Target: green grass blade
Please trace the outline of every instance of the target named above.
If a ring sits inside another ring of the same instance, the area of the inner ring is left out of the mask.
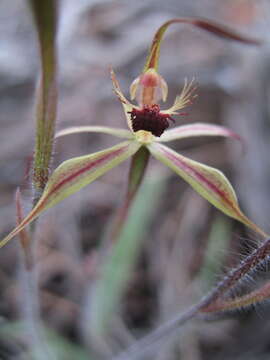
[[[132,273],[134,266],[139,254],[143,241],[148,238],[146,234],[150,222],[153,216],[159,200],[162,195],[163,181],[153,176],[146,180],[141,186],[133,205],[130,211],[129,216],[117,242],[112,249],[112,251],[103,267],[91,301],[91,311],[88,328],[91,333],[98,336],[104,333],[111,320],[114,313],[118,308],[120,300],[126,287]]]

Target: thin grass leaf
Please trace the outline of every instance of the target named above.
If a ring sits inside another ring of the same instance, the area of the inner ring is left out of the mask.
[[[26,267],[28,270],[32,268],[33,263],[33,259],[32,259],[30,246],[31,242],[31,238],[28,232],[25,228],[20,232],[19,237],[22,249],[24,253],[24,258]],[[18,187],[15,194],[16,212],[16,220],[17,226],[22,222],[24,217],[23,214],[21,197],[21,193],[19,188]]]
[[[55,138],[57,138],[68,135],[80,133],[101,133],[115,136],[121,138],[128,139],[132,139],[133,137],[132,133],[128,130],[119,128],[114,128],[103,126],[75,126],[73,127],[69,127],[59,131],[56,133]]]
[[[162,196],[164,183],[157,175],[148,177],[147,180],[143,183],[130,211],[129,215],[120,235],[103,267],[97,284],[95,290],[92,295],[91,302],[91,312],[89,322],[89,329],[91,333],[98,336],[103,334],[109,325],[113,315],[118,308],[123,292],[125,289],[141,248],[144,237],[159,200]]]
[[[57,64],[56,50],[57,14],[57,2],[53,0],[40,1],[38,0],[28,0],[31,7],[38,35],[41,61],[41,74],[37,93],[36,110],[36,138],[34,162],[34,170],[33,183],[35,191],[34,200],[36,202],[40,196],[45,186],[49,176],[49,169],[53,148],[54,134],[57,106],[57,86],[56,82]]]
[[[21,193],[19,188],[18,187],[15,194],[16,212],[16,220],[18,226],[21,222],[22,222],[24,217],[21,203]],[[30,244],[30,237],[26,229],[23,229],[20,234],[20,242],[23,249],[26,252]]]
[[[231,185],[225,176],[218,170],[182,156],[166,146],[157,143],[153,143],[147,146],[153,156],[177,173],[181,177],[194,188],[195,192],[196,191],[213,205],[227,215],[243,223],[264,237],[268,236],[256,225],[243,214],[238,205],[238,202],[234,191]]]
[[[230,137],[242,141],[242,139],[239,135],[228,129],[222,126],[208,124],[206,123],[192,123],[194,124],[189,124],[176,127],[169,130],[165,131],[157,141],[162,142],[167,142],[187,138],[191,137],[210,136],[215,136]]]
[[[83,187],[89,184],[134,154],[140,148],[140,144],[134,142],[126,141],[110,148],[96,153],[67,160],[60,165],[52,174],[40,199],[36,205],[21,223],[6,237],[0,242],[0,248],[21,231],[44,211],[55,205],[74,193],[78,191]]]
[[[260,45],[261,41],[257,39],[251,38],[247,36],[242,35],[234,31],[223,25],[218,24],[208,20],[197,18],[178,18],[172,19],[164,23],[156,32],[152,42],[147,60],[144,68],[144,72],[151,68],[158,69],[158,65],[160,52],[160,48],[163,37],[166,31],[170,25],[178,23],[189,24],[204,30],[213,34],[221,38],[240,42],[245,44],[252,45]]]
[[[242,308],[250,306],[270,299],[270,282],[268,282],[261,287],[245,295],[237,297],[233,299],[229,299],[225,300],[220,299],[215,302],[207,307],[203,308],[202,311],[204,313],[212,313],[228,311],[238,310]]]

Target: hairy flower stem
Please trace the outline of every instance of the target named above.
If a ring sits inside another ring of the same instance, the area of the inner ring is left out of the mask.
[[[49,175],[49,169],[53,150],[54,136],[57,102],[57,96],[56,75],[57,65],[55,40],[57,24],[57,12],[56,3],[52,0],[43,1],[35,0],[28,0],[31,7],[38,35],[41,61],[41,73],[37,91],[36,112],[36,139],[34,156],[33,175],[33,186],[34,190],[33,201],[33,206],[37,203],[46,185]]]
[[[208,312],[208,306],[210,310],[210,308],[221,296],[229,290],[232,290],[239,282],[245,278],[245,276],[267,261],[270,255],[270,238],[268,238],[252,253],[243,260],[242,260],[238,266],[230,271],[204,299],[204,303],[199,310],[203,312]]]
[[[171,339],[172,335],[177,333],[180,327],[193,318],[204,313],[213,312],[213,308],[212,308],[217,300],[221,299],[222,295],[231,290],[250,272],[267,261],[270,255],[270,237],[264,241],[262,245],[256,249],[253,253],[248,256],[235,268],[226,275],[209,294],[204,297],[196,304],[187,309],[185,312],[175,316],[175,317],[159,327],[151,333],[131,346],[128,350],[117,356],[112,360],[128,360],[141,359],[146,355],[153,355],[156,351],[162,339],[162,345],[167,340]],[[222,311],[222,309],[218,307],[218,311]]]
[[[124,203],[119,210],[116,216],[115,222],[113,226],[112,234],[111,238],[113,242],[117,241],[125,223],[131,206],[136,195],[140,185],[143,179],[148,162],[150,154],[146,147],[142,147],[132,158],[129,172],[128,185],[127,191],[125,197]]]

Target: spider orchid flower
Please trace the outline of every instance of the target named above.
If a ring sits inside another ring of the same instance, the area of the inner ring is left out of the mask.
[[[123,94],[113,71],[110,71],[114,90],[123,107],[127,123],[128,129],[122,129],[99,126],[78,126],[65,129],[56,134],[57,138],[66,135],[84,132],[96,132],[109,134],[126,140],[117,145],[95,153],[70,159],[62,163],[51,175],[40,199],[32,210],[18,225],[15,229],[0,242],[0,246],[4,245],[21,231],[42,213],[95,180],[113,168],[134,155],[144,148],[154,157],[172,170],[184,180],[196,191],[213,205],[227,215],[241,222],[265,238],[266,234],[241,211],[233,188],[223,173],[216,169],[188,158],[167,147],[164,143],[189,137],[210,136],[219,136],[240,139],[238,135],[225,127],[203,123],[196,123],[179,126],[167,130],[170,125],[176,121],[175,119],[185,107],[192,104],[195,94],[194,80],[189,82],[185,80],[183,88],[170,108],[161,111],[160,100],[166,102],[168,91],[168,85],[158,71],[158,64],[161,40],[165,32],[170,25],[176,23],[186,23],[191,24],[222,37],[250,44],[258,44],[258,41],[236,34],[230,30],[205,20],[190,18],[171,19],[161,26],[155,34],[145,66],[141,75],[133,81],[130,87],[130,94],[131,100],[136,99],[136,104],[132,104]]]

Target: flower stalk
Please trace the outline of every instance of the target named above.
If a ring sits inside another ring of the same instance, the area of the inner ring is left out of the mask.
[[[139,188],[143,179],[148,163],[149,158],[150,154],[147,148],[141,147],[132,157],[129,172],[128,182],[128,186],[124,201],[116,216],[115,221],[113,227],[112,234],[111,238],[113,242],[117,241],[125,223],[131,206]]]

